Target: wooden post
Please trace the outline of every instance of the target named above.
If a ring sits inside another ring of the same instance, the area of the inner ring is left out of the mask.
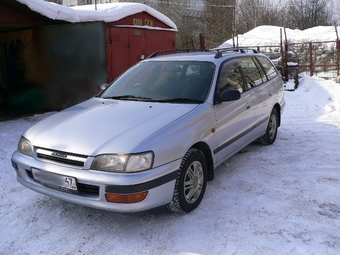
[[[337,53],[337,76],[339,76],[340,74],[340,39],[337,39],[336,45]]]
[[[313,55],[312,48],[312,44],[310,41],[309,46],[310,60],[310,67],[309,65],[310,72],[310,76],[313,76]]]
[[[282,34],[282,30],[280,27],[280,43],[281,57],[281,65],[283,65],[283,57],[284,59],[283,52],[283,45]]]
[[[287,68],[285,56],[285,50],[283,46],[282,29],[280,29],[280,41],[281,53],[281,57],[282,73],[283,77],[286,82],[288,80],[287,73]]]
[[[201,34],[199,34],[200,46],[200,48],[202,51],[206,49],[205,46],[205,39],[203,35]]]
[[[284,54],[285,56],[284,61],[285,59],[284,63],[284,67],[285,71],[284,70],[286,81],[288,81],[288,74],[289,76],[288,67],[288,41],[285,27],[284,29],[285,42],[284,47],[285,45]]]
[[[340,74],[340,69],[339,71],[340,67],[340,41],[337,29],[337,25],[335,21],[334,24],[337,39],[336,42],[337,58],[337,76],[339,76]]]

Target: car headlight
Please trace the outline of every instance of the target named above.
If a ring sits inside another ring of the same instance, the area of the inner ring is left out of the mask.
[[[146,153],[135,154],[131,154],[117,155],[113,154],[105,155],[100,155],[95,158],[91,165],[91,169],[96,170],[116,172],[137,172],[146,170],[151,168],[152,166],[154,155],[152,152],[144,152]]]
[[[31,142],[29,140],[22,136],[19,141],[18,144],[18,151],[28,156],[34,157],[33,156],[33,148]]]

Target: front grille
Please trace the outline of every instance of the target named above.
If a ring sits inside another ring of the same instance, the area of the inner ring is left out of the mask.
[[[34,179],[32,172],[32,171],[26,169],[26,174],[27,174],[29,178]]]
[[[47,149],[41,148],[37,148],[37,157],[41,159],[45,159],[63,164],[71,165],[74,166],[83,167],[87,158],[87,156],[78,154],[71,153],[60,151]]]
[[[78,188],[78,192],[80,195],[95,196],[99,196],[99,187],[97,186],[87,184],[79,183],[77,184]]]

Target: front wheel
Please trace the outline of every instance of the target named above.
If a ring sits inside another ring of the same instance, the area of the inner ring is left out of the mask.
[[[276,109],[274,107],[269,117],[269,121],[265,135],[259,138],[258,141],[262,144],[266,145],[270,145],[273,144],[276,139],[278,127],[278,114]]]
[[[188,213],[195,209],[200,203],[204,195],[206,187],[207,179],[207,165],[206,160],[204,154],[200,150],[192,148],[185,155],[183,159],[179,170],[179,174],[176,180],[175,188],[172,202],[170,204],[168,207],[169,210],[176,212],[183,212]]]

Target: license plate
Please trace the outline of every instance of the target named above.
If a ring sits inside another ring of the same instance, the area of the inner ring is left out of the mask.
[[[77,191],[77,185],[76,178],[73,177],[60,175],[36,169],[32,169],[33,176],[35,180],[47,185],[49,185],[63,189]]]

